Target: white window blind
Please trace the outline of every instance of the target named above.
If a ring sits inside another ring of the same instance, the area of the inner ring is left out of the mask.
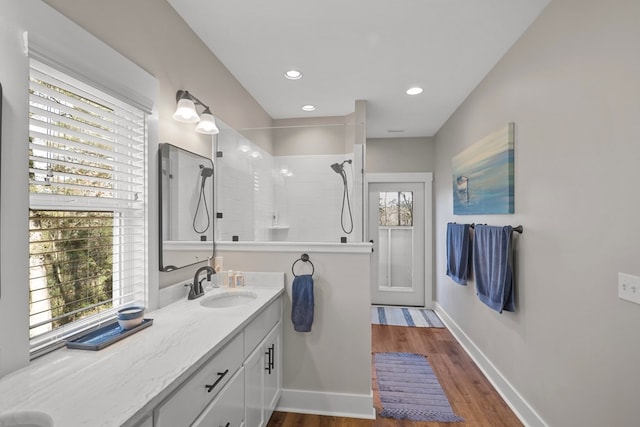
[[[145,304],[146,237],[145,232],[145,135],[145,112],[32,59],[30,63],[29,114],[30,262],[30,333],[32,357],[61,345],[63,340],[112,319],[117,308],[132,303]]]

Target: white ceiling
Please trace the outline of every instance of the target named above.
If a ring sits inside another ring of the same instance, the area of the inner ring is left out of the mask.
[[[433,136],[443,124],[533,21],[550,0],[203,0],[167,0],[272,118],[343,116],[353,112],[355,100],[367,100],[367,136],[375,138]],[[284,72],[292,68],[302,70],[303,78],[295,81],[284,79]],[[425,91],[415,97],[404,93],[410,86],[421,86]],[[316,112],[306,113],[300,109],[305,103],[317,106]]]

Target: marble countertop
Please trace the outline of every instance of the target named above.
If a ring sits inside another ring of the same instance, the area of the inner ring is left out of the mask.
[[[191,301],[183,298],[162,308],[145,314],[145,318],[154,318],[153,325],[98,351],[60,349],[31,362],[29,366],[8,375],[0,380],[0,414],[17,411],[41,411],[51,416],[56,427],[92,426],[113,427],[135,425],[239,331],[243,329],[263,308],[284,292],[284,274],[276,274],[276,281],[272,276],[266,285],[247,280],[248,285],[240,290],[250,290],[258,294],[255,300],[243,305],[221,309],[202,308],[200,301],[208,296],[231,290],[226,288],[212,289],[204,297]]]

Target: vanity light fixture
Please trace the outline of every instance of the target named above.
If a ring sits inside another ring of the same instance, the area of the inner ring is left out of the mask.
[[[410,88],[405,92],[409,95],[417,95],[423,92],[423,89],[420,87],[414,87]]]
[[[316,110],[316,107],[313,105],[305,105],[301,107],[303,111],[311,112]]]
[[[173,117],[176,121],[187,123],[198,123],[195,129],[197,133],[210,134],[216,134],[220,132],[216,125],[214,116],[213,116],[209,107],[203,103],[197,98],[187,91],[178,90],[176,94],[177,107]],[[198,115],[196,108],[196,104],[204,107],[202,115]]]
[[[302,72],[298,70],[293,69],[285,72],[285,77],[288,79],[293,80],[297,80],[301,78],[302,76]]]

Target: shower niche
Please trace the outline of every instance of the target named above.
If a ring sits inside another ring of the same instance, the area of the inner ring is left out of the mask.
[[[161,271],[170,271],[195,264],[206,260],[214,254],[214,220],[213,216],[214,186],[214,165],[212,160],[168,143],[164,143],[159,145],[159,226],[160,232],[159,265]]]

